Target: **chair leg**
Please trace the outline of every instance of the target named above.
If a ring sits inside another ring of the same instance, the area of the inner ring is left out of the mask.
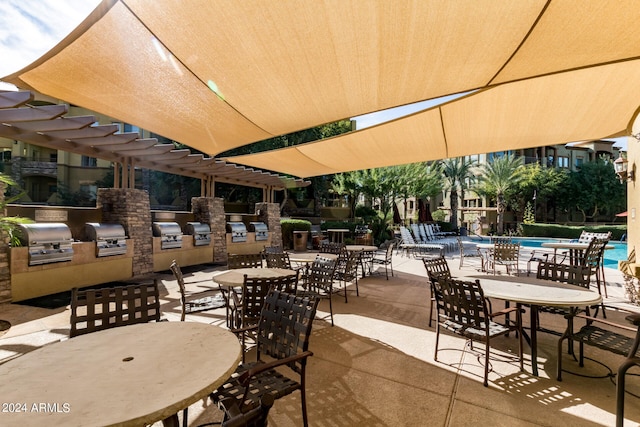
[[[304,427],[308,427],[308,421],[306,401],[306,392],[305,369],[303,366],[301,374],[301,390],[300,388],[301,396],[301,403],[302,409],[303,425]]]
[[[330,313],[331,322],[331,326],[334,326],[333,314],[332,305],[332,301],[331,294],[329,294]]]
[[[431,298],[430,306],[429,317],[429,327],[431,327],[432,323],[433,305],[434,307],[435,302],[434,298]]]
[[[434,361],[437,361],[438,350],[439,336],[440,332],[439,331],[439,320],[436,320],[436,337],[435,344],[434,357]]]
[[[640,358],[629,358],[622,363],[618,369],[617,375],[616,394],[616,427],[623,427],[624,421],[624,411],[625,389],[625,378],[627,370],[631,367],[640,364]]]
[[[488,388],[488,378],[489,364],[490,344],[490,340],[487,336],[485,350],[485,357],[484,376],[484,380],[483,385]]]

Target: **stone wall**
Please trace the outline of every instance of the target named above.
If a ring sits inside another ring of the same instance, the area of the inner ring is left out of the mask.
[[[282,235],[282,231],[280,221],[280,205],[277,203],[255,203],[255,212],[258,217],[258,221],[266,223],[271,237],[271,245],[276,246],[283,246]]]
[[[192,200],[192,211],[194,216],[194,220],[203,223],[209,224],[211,231],[211,239],[214,249],[214,262],[219,263],[227,263],[226,221],[224,203],[223,198],[199,197],[194,197]]]
[[[97,207],[102,210],[102,218],[105,223],[119,223],[123,226],[128,237],[134,241],[133,272],[133,277],[153,273],[153,247],[152,220],[149,197],[148,193],[142,190],[132,189],[100,188],[97,194]]]

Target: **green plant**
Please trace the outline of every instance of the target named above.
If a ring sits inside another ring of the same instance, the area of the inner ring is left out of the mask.
[[[439,222],[444,222],[446,218],[447,214],[444,210],[440,209],[438,209],[432,213],[432,218],[433,216],[434,221]]]
[[[529,200],[526,204],[523,217],[523,223],[526,224],[534,224],[535,222],[535,216],[534,212],[533,207],[530,201]]]
[[[14,247],[21,246],[21,230],[18,224],[33,223],[34,221],[28,218],[0,216],[0,237],[4,238],[6,236],[10,245]],[[6,205],[18,200],[24,196],[25,191],[21,189],[18,193],[7,198],[6,195],[0,198],[0,209],[5,212]],[[6,189],[11,187],[15,189],[19,186],[10,178],[4,174],[0,174],[0,190],[4,195]]]
[[[281,226],[283,243],[283,247],[287,248],[291,248],[293,243],[293,231],[311,231],[311,222],[306,220],[290,219],[281,219]]]
[[[535,224],[522,224],[522,235],[525,237],[538,237],[561,238],[577,239],[583,230],[590,232],[611,232],[612,234],[611,240],[620,240],[623,234],[627,233],[627,225],[612,225],[590,226],[573,226],[553,224],[547,224],[537,223]]]

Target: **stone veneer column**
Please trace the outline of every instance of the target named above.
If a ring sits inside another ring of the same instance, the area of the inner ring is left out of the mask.
[[[5,231],[0,231],[0,303],[12,302],[11,277],[9,265],[9,253],[10,249],[8,236]],[[0,205],[4,205],[5,196],[4,196],[6,185],[0,182]]]
[[[211,231],[211,238],[214,249],[214,262],[219,263],[227,263],[226,221],[226,217],[224,209],[224,201],[222,198],[202,197],[194,197],[192,200],[192,211],[194,216],[194,220],[203,223],[209,224]]]
[[[97,207],[102,209],[102,218],[104,223],[118,223],[124,226],[128,238],[134,240],[133,277],[153,273],[153,245],[152,222],[149,195],[146,191],[134,189],[100,188],[97,194]]]
[[[280,221],[280,205],[277,203],[263,203],[255,203],[255,212],[258,217],[258,221],[266,223],[268,227],[271,238],[271,245],[276,246],[282,246],[283,243],[282,238],[282,233]]]

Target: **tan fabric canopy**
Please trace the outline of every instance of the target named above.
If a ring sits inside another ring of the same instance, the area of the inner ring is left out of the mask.
[[[225,159],[232,162],[270,170],[276,170],[303,177],[483,153],[576,141],[628,135],[629,119],[635,115],[640,101],[640,60],[636,60],[541,77],[498,86],[404,118],[334,138],[284,149]]]
[[[581,2],[554,0],[399,1],[373,0],[282,1],[156,0],[152,8],[145,0],[106,0],[67,39],[35,63],[4,80],[131,123],[213,155],[255,141],[378,110],[472,90],[480,92],[439,108],[355,134],[275,153],[238,158],[233,161],[303,176],[484,152],[607,137],[626,132],[637,107],[638,81],[636,60],[640,57],[640,10],[635,0],[622,1],[596,0]]]
[[[262,188],[266,190],[282,190],[286,188],[305,187],[311,182],[283,176],[225,162],[219,159],[205,157],[201,154],[193,154],[187,149],[175,149],[174,144],[159,144],[156,138],[141,139],[138,133],[115,133],[120,130],[118,125],[93,125],[96,121],[95,116],[64,116],[68,111],[68,105],[29,106],[29,102],[33,100],[33,94],[27,91],[13,92],[0,91],[0,137],[23,141],[32,144],[79,154],[111,161],[122,165],[137,166],[195,178],[210,182],[216,181]]]

